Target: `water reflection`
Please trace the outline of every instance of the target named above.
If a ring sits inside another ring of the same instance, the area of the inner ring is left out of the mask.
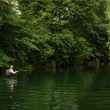
[[[23,77],[25,76],[21,76],[18,78],[14,77],[6,78],[1,78],[0,81],[0,110],[94,110],[110,110],[110,74],[100,74],[92,73],[86,72],[88,73],[72,72],[62,72],[64,73],[51,74],[47,73],[41,74],[43,73],[37,74],[39,73],[30,74],[29,76]]]
[[[17,79],[15,78],[7,78],[6,81],[6,83],[10,91],[10,92],[14,92],[14,90],[17,85]]]

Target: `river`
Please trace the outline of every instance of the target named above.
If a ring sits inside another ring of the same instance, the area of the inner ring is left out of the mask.
[[[53,72],[37,72],[37,71],[30,74],[23,73],[15,77],[11,77],[9,78],[4,76],[0,76],[0,110],[110,110],[110,73],[105,71],[101,72],[88,72],[68,71],[52,73]]]

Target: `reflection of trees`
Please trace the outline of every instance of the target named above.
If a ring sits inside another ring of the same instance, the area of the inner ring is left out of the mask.
[[[89,72],[84,73],[86,72],[81,73],[80,78],[81,76],[80,85],[80,91],[79,100],[78,98],[79,102],[78,100],[79,108],[81,110],[82,108],[81,109],[82,105],[82,104],[85,100],[85,98],[87,95],[91,90],[95,80],[96,80],[97,76],[97,74],[94,70],[94,72],[91,72],[87,71]],[[88,107],[88,109],[89,109],[89,108]]]
[[[25,87],[22,88],[24,89],[20,92],[16,94],[18,94],[18,98],[20,101],[21,106],[22,104],[21,109],[26,110],[37,110],[35,109],[42,110],[49,110],[49,105],[51,97],[51,91],[53,87],[54,81],[52,74],[49,75],[47,72],[47,74],[39,75],[39,74],[38,72],[36,76],[35,74],[30,75],[28,79],[25,83]]]
[[[91,88],[92,84],[93,84],[95,79],[97,75],[98,74],[90,73],[84,73],[72,72],[74,73],[69,72],[71,73],[66,73],[62,74],[60,78],[59,77],[61,75],[58,75],[58,78],[57,77],[53,92],[51,96],[51,100],[50,109],[53,110],[79,110],[79,108],[80,104],[79,104],[83,99],[87,93]]]
[[[77,100],[79,95],[79,91],[80,85],[79,80],[80,80],[78,75],[76,74],[66,73],[66,72],[60,75],[58,75],[58,78],[57,76],[56,81],[53,92],[51,96],[50,110],[78,110],[78,105]]]
[[[80,103],[81,107],[80,106],[81,110],[89,110],[87,109],[91,110],[95,109],[93,110],[109,110],[110,108],[110,74],[104,71],[104,73],[102,73],[98,74],[93,83],[92,82],[92,86],[91,88],[87,93],[86,91],[85,98],[84,96]],[[104,74],[105,73],[107,74]]]
[[[45,74],[30,75],[29,78],[23,78],[18,84],[17,83],[17,80],[13,78],[8,78],[5,80],[7,85],[8,87],[8,89],[6,87],[2,86],[3,87],[5,87],[2,90],[3,90],[7,89],[4,93],[7,91],[8,95],[3,96],[4,98],[5,104],[2,106],[3,110],[6,110],[7,108],[12,109],[13,107],[17,108],[15,107],[20,106],[20,108],[18,107],[19,109],[24,110],[37,110],[35,109],[42,110],[79,110],[83,108],[82,106],[88,103],[86,100],[90,94],[90,93],[92,90],[93,89],[97,89],[95,88],[97,85],[99,89],[100,81],[97,78],[99,78],[98,74],[93,73],[89,73],[69,72],[64,72],[62,73],[57,73],[56,75],[48,74],[49,73]],[[105,82],[107,78],[105,76],[104,82]],[[2,102],[0,102],[0,105],[2,105]],[[105,86],[102,82],[103,87]],[[0,88],[0,91],[3,93]],[[12,96],[10,99],[9,96]],[[16,91],[15,90],[15,86],[16,88]],[[97,82],[96,82],[97,80],[99,81]],[[0,100],[2,100],[1,97]],[[6,108],[6,109],[3,108],[7,107]],[[94,87],[95,84],[96,86]],[[7,106],[5,105],[8,104]],[[17,88],[16,85],[17,84],[17,86]]]
[[[103,92],[107,92],[107,97],[109,92],[110,91],[105,91],[104,88],[106,86],[110,87],[110,83],[106,83],[104,82],[109,82],[109,75],[102,75],[102,76],[96,73],[88,72],[87,73],[83,72],[82,73],[76,72],[63,72],[65,73],[61,74],[60,73],[54,76],[46,74],[47,75],[42,75],[38,76],[38,75],[30,77],[30,78],[27,82],[27,88],[25,84],[24,94],[22,90],[21,94],[18,94],[19,97],[23,97],[23,101],[22,99],[20,103],[22,103],[22,107],[27,106],[27,109],[23,108],[23,110],[31,110],[29,109],[36,110],[36,109],[43,110],[79,110],[94,109],[91,107],[92,108],[88,107],[92,105],[89,105],[92,103],[95,107],[99,105],[101,106],[101,103],[104,104],[102,101],[105,99],[105,100],[109,99],[109,96],[108,98],[103,96]],[[100,96],[97,103],[97,95],[99,95]],[[108,102],[106,101],[104,102],[108,103],[110,101],[108,100]],[[100,99],[101,97],[101,101]],[[99,110],[98,108],[97,110]]]
[[[79,100],[83,100],[83,99],[91,89],[93,85],[95,80],[96,80],[97,74],[97,73],[92,72],[94,73],[90,72],[87,72],[89,73],[81,73],[80,78],[81,78],[80,83],[80,95]]]

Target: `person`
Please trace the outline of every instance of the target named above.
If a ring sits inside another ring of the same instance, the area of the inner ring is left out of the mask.
[[[8,76],[12,75],[16,75],[17,72],[19,72],[14,70],[14,66],[12,64],[9,69],[6,70],[6,75]]]

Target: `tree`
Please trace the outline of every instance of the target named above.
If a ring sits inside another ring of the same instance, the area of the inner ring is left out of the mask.
[[[108,39],[108,33],[107,29],[108,19],[106,14],[107,6],[107,2],[100,0],[78,0],[80,1],[74,0],[40,0],[34,1],[36,0],[11,0],[13,1],[8,0],[8,2],[0,2],[6,5],[1,6],[0,10],[2,11],[0,19],[1,32],[2,38],[1,36],[2,41],[0,45],[1,49],[5,46],[4,51],[7,55],[13,57],[19,64],[20,62],[24,63],[28,62],[30,64],[43,64],[51,61],[55,61],[59,65],[72,65],[77,63],[82,64],[86,61],[90,61],[91,57],[94,60],[98,59],[101,63],[108,64],[108,49],[107,45]]]

